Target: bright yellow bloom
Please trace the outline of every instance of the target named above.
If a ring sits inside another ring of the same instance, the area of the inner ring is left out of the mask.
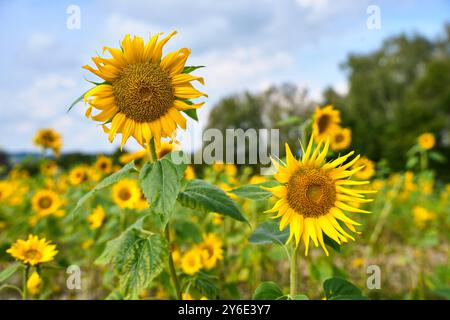
[[[45,149],[52,149],[55,155],[59,156],[62,145],[62,139],[60,135],[60,134],[52,129],[39,129],[36,134],[33,140],[34,144]]]
[[[29,235],[27,240],[17,240],[6,252],[16,259],[21,261],[25,264],[29,264],[32,266],[42,263],[52,261],[57,253],[56,246],[52,244],[44,238],[40,239],[37,236]]]
[[[202,267],[202,262],[201,258],[202,252],[196,248],[193,248],[184,254],[181,259],[181,268],[183,272],[189,275],[192,275],[198,272]]]
[[[100,205],[99,204],[87,218],[88,221],[90,225],[91,229],[95,230],[96,229],[100,228],[103,224],[104,220],[106,216],[105,212],[102,206]]]
[[[213,218],[212,223],[215,225],[221,225],[223,222],[224,216],[220,214],[216,213],[215,212]]]
[[[182,300],[194,300],[192,296],[188,293],[182,293]]]
[[[136,181],[131,179],[123,179],[114,185],[112,189],[113,201],[121,208],[125,208],[134,209],[141,197],[141,192]]]
[[[233,164],[225,164],[225,171],[228,176],[234,177],[237,173],[237,167]]]
[[[97,170],[105,175],[110,174],[112,171],[112,160],[109,158],[105,156],[99,156],[96,160],[95,165],[94,165]]]
[[[210,269],[215,267],[218,261],[223,259],[223,255],[222,242],[215,234],[210,233],[203,236],[203,241],[198,247],[201,253],[201,261],[204,268]]]
[[[120,163],[125,164],[126,164],[134,160],[142,159],[148,157],[149,152],[145,149],[144,149],[131,153],[126,153],[120,156],[119,161]]]
[[[427,150],[432,149],[435,145],[435,138],[433,134],[431,133],[423,133],[423,134],[419,136],[418,141],[419,144],[422,149]]]
[[[75,186],[80,185],[80,184],[89,180],[89,170],[87,166],[83,165],[79,165],[71,170],[69,173],[69,182],[70,184]]]
[[[51,160],[48,160],[42,164],[40,168],[43,175],[50,176],[52,176],[56,174],[58,170],[58,167],[55,161]]]
[[[253,176],[252,176],[249,181],[249,184],[259,184],[267,181],[267,178],[263,176],[257,175]]]
[[[420,206],[415,206],[413,209],[414,220],[416,224],[419,228],[423,228],[428,221],[433,221],[436,217],[435,213],[432,212]]]
[[[41,288],[42,284],[42,280],[38,273],[35,270],[28,279],[27,282],[27,286],[28,292],[32,295],[34,295],[38,294]]]
[[[84,249],[89,249],[94,244],[94,240],[92,239],[88,239],[84,241],[81,244],[81,248]]]
[[[212,166],[214,171],[218,173],[222,172],[225,168],[225,167],[224,163],[220,162],[215,162]]]
[[[171,255],[172,253],[172,258],[175,265],[177,266],[181,264],[181,255],[180,250],[176,248],[177,249],[173,249]]]
[[[7,199],[12,195],[14,190],[11,183],[4,181],[0,181],[0,203],[5,201]]]
[[[179,145],[178,144],[174,142],[170,142],[162,141],[160,147],[159,145],[156,149],[158,159],[160,159],[164,157],[165,155],[175,151],[179,149]]]
[[[332,136],[333,131],[339,128],[341,120],[340,117],[340,112],[330,105],[328,105],[323,108],[317,107],[314,113],[313,120],[313,135],[317,143],[321,140],[325,140],[331,136]]]
[[[196,178],[196,174],[193,166],[192,165],[188,165],[184,173],[184,178],[187,180],[192,180]]]
[[[56,192],[49,190],[41,190],[36,192],[31,201],[32,207],[37,214],[41,217],[47,216],[56,213],[60,208],[62,206],[62,202],[59,196]]]
[[[355,172],[354,176],[359,179],[366,180],[370,179],[375,173],[375,166],[373,162],[369,159],[365,157],[361,157],[353,166],[353,168],[362,167],[361,169],[356,172]]]
[[[347,128],[336,128],[332,133],[330,141],[330,146],[333,151],[338,151],[346,149],[350,146],[351,142],[351,130]]]
[[[186,48],[179,49],[163,57],[162,53],[163,47],[176,32],[174,31],[158,42],[159,34],[154,34],[145,45],[142,38],[136,36],[132,39],[129,34],[124,37],[120,49],[105,47],[103,51],[108,51],[112,58],[92,57],[97,69],[87,66],[83,67],[106,81],[96,86],[85,94],[85,100],[89,105],[86,115],[96,121],[104,123],[111,123],[110,127],[104,126],[105,131],[109,134],[109,139],[112,143],[117,132],[122,134],[122,148],[130,136],[134,137],[141,146],[148,146],[152,136],[158,146],[162,137],[173,137],[178,126],[186,129],[186,120],[180,112],[186,110],[200,108],[204,103],[195,104],[189,101],[207,95],[199,91],[192,86],[191,81],[197,81],[204,84],[203,78],[183,73],[186,61],[191,51]],[[91,116],[92,108],[98,109],[100,113]]]
[[[355,239],[340,226],[339,220],[351,231],[357,233],[355,226],[361,225],[345,215],[344,211],[360,213],[368,213],[368,211],[352,207],[347,202],[357,202],[364,203],[372,201],[364,198],[364,194],[373,192],[369,190],[352,189],[348,186],[367,184],[367,181],[352,181],[350,177],[363,168],[348,169],[359,159],[359,155],[347,161],[354,153],[353,151],[333,161],[325,162],[329,146],[328,141],[322,149],[322,141],[313,150],[313,138],[312,136],[301,160],[296,160],[286,143],[286,164],[282,166],[278,162],[273,161],[278,171],[274,177],[281,185],[271,188],[266,188],[278,199],[273,208],[266,212],[278,214],[272,218],[280,218],[280,230],[283,230],[286,226],[290,225],[290,235],[288,242],[294,237],[297,246],[302,238],[305,245],[305,256],[308,253],[310,238],[316,246],[320,245],[328,256],[328,251],[325,246],[323,233],[339,244],[348,242],[348,239]]]

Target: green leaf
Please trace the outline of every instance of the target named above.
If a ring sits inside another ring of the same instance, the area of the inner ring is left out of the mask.
[[[151,282],[163,269],[168,257],[168,247],[165,239],[160,235],[155,234],[145,238],[139,238],[134,244],[129,252],[128,251],[123,266],[119,269],[120,275],[120,286],[126,297],[137,298],[140,292],[149,286]]]
[[[197,109],[188,109],[186,110],[182,110],[183,114],[184,113],[192,119],[196,121],[198,121],[198,118]]]
[[[324,282],[323,286],[326,298],[329,300],[347,300],[362,299],[366,299],[362,294],[361,290],[354,285],[348,281],[342,278],[336,277],[328,279]]]
[[[254,293],[253,292],[252,300],[276,300],[283,296],[283,293],[277,284],[273,282],[262,282],[256,289]]]
[[[200,68],[206,67],[204,66],[185,66],[182,72],[182,73],[187,74],[192,72]]]
[[[298,125],[301,123],[301,119],[297,116],[290,116],[276,123],[276,125],[277,127],[282,126],[287,126]]]
[[[196,210],[200,210],[206,213],[210,212],[214,212],[225,215],[240,221],[247,222],[246,218],[242,214],[232,199],[228,197],[223,190],[202,180],[198,180],[194,179],[189,181],[186,185],[185,189],[181,192],[179,194],[177,199],[181,205]]]
[[[254,200],[263,200],[271,197],[272,193],[269,191],[263,189],[260,187],[271,187],[277,184],[276,182],[272,181],[268,181],[263,183],[257,184],[251,184],[242,186],[232,190],[230,192],[238,196],[239,197]]]
[[[181,185],[180,169],[170,160],[167,158],[163,158],[154,163],[147,164],[142,168],[139,179],[142,190],[148,201],[151,209],[156,213],[161,215],[164,223],[168,221],[168,218],[174,208]]]
[[[440,163],[444,163],[446,162],[446,158],[442,155],[439,153],[435,151],[431,151],[429,154],[430,159],[434,160]]]
[[[68,109],[67,112],[68,114],[73,108],[73,107],[81,101],[82,101],[86,93],[92,89],[93,88],[91,88],[86,91],[73,102]]]
[[[433,294],[448,300],[450,300],[450,287],[446,288],[439,288],[431,291]]]
[[[3,282],[10,278],[21,266],[21,264],[19,263],[15,263],[1,271],[0,274],[0,282]]]
[[[100,257],[94,262],[101,265],[112,264],[119,275],[120,279],[119,285],[123,295],[127,298],[136,298],[141,291],[149,286],[150,282],[162,271],[167,261],[168,255],[168,248],[166,240],[160,234],[149,234],[143,237],[140,228],[142,225],[143,217],[125,231],[117,238],[108,242],[104,251]]]
[[[185,220],[177,220],[173,223],[173,227],[176,235],[176,239],[182,240],[180,241],[182,242],[188,240],[192,240],[195,242],[201,242],[202,238],[201,233],[201,231],[198,225],[198,224]]]
[[[169,153],[164,156],[163,159],[166,159],[174,163],[175,167],[176,167],[179,180],[180,180],[180,182],[184,175],[184,173],[187,167],[187,163],[189,163],[189,157],[184,152],[180,151],[176,151]]]
[[[191,285],[195,288],[203,295],[210,298],[215,298],[219,295],[219,290],[213,281],[218,279],[204,272],[199,271],[192,280]]]
[[[124,298],[124,297],[120,292],[119,290],[115,290],[111,292],[110,292],[106,298],[105,296],[105,300],[123,300]]]
[[[419,161],[417,157],[414,156],[414,157],[409,158],[406,164],[406,167],[407,169],[411,169],[417,165]]]
[[[123,178],[132,172],[137,170],[135,166],[134,161],[132,161],[126,165],[120,170],[103,179],[103,180],[81,198],[79,200],[76,206],[74,210],[73,208],[72,214],[77,213],[86,202],[97,192],[101,190],[110,186]]]
[[[250,236],[249,239],[250,243],[261,245],[268,244],[276,243],[281,245],[285,244],[289,236],[289,228],[286,228],[282,231],[279,230],[279,226],[278,222],[271,220],[272,221],[267,221],[260,224]]]
[[[337,252],[341,253],[341,246],[335,241],[329,237],[324,233],[323,234],[323,239],[325,244]]]

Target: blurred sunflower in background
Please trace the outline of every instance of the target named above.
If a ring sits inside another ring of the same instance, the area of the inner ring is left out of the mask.
[[[356,172],[354,176],[359,179],[365,180],[369,179],[374,176],[375,172],[375,166],[374,162],[369,159],[368,158],[363,156],[359,158],[357,162],[354,164],[353,168],[361,167],[361,169]]]
[[[69,183],[74,186],[80,185],[81,184],[89,180],[89,171],[86,165],[79,165],[72,169],[69,173]]]
[[[58,167],[56,162],[53,160],[48,160],[41,164],[40,169],[42,174],[46,176],[51,176],[55,175],[58,171]]]
[[[433,148],[435,145],[435,138],[433,134],[431,133],[422,133],[418,138],[418,142],[420,147],[425,150],[429,150]]]
[[[97,170],[105,175],[109,174],[111,173],[113,168],[113,164],[111,159],[105,156],[101,155],[102,156],[98,156],[94,165],[95,169]]]
[[[37,213],[38,216],[42,217],[54,214],[61,208],[62,202],[58,194],[51,190],[40,190],[34,194],[31,200],[33,210]]]
[[[347,149],[350,146],[351,142],[351,130],[347,128],[340,128],[340,127],[335,129],[332,133],[330,141],[330,146],[333,151],[338,151]]]
[[[44,149],[44,150],[51,149],[56,156],[59,156],[61,148],[62,148],[62,139],[60,134],[54,130],[52,129],[39,129],[36,134],[33,140],[34,144]]]
[[[27,282],[27,288],[28,292],[32,295],[36,295],[39,293],[42,286],[42,280],[38,273],[35,270],[28,279]]]
[[[325,140],[333,135],[334,130],[338,129],[341,123],[340,112],[330,105],[328,105],[322,108],[317,107],[314,113],[313,118],[313,122],[312,126],[313,130],[313,135],[316,142],[323,140]]]
[[[127,179],[123,179],[114,185],[112,189],[113,202],[121,208],[126,208],[133,209],[139,201],[141,197],[141,192],[139,186],[135,180]]]
[[[202,267],[201,255],[201,251],[196,248],[192,248],[184,254],[181,258],[181,268],[183,272],[189,275],[192,275],[198,272]]]
[[[106,216],[105,212],[102,206],[100,205],[98,205],[87,218],[88,223],[89,221],[90,227],[91,229],[95,230],[101,227],[102,226]]]
[[[172,142],[162,141],[160,145],[161,146],[158,146],[156,150],[158,158],[159,159],[163,158],[165,155],[175,151],[179,149],[179,145],[176,143]]]
[[[18,239],[6,252],[16,259],[26,264],[33,266],[46,262],[52,261],[57,253],[56,246],[52,244],[44,238],[40,239],[36,236],[30,234],[27,240]]]
[[[186,129],[186,120],[180,112],[201,107],[203,103],[194,104],[189,100],[208,95],[199,91],[192,86],[191,81],[197,81],[204,85],[203,78],[185,73],[185,64],[191,52],[188,48],[181,48],[162,57],[163,47],[176,32],[175,30],[159,41],[160,33],[152,36],[146,44],[142,38],[136,36],[132,38],[127,34],[122,41],[120,49],[104,47],[103,52],[108,51],[112,58],[93,57],[97,70],[87,65],[83,67],[106,81],[88,91],[84,97],[89,106],[86,115],[94,120],[104,123],[110,123],[110,127],[103,125],[104,129],[109,135],[109,139],[112,143],[117,132],[122,134],[121,148],[132,135],[141,146],[148,146],[151,138],[155,137],[155,143],[159,145],[161,137],[173,137],[178,127]],[[91,115],[92,108],[99,110],[99,114]]]
[[[4,201],[10,197],[13,193],[13,189],[11,184],[8,182],[4,181],[0,181],[0,203]]]
[[[281,218],[279,227],[282,231],[286,226],[290,225],[290,234],[288,242],[295,238],[296,246],[302,238],[305,246],[305,255],[308,254],[310,239],[314,242],[316,247],[320,244],[327,255],[329,254],[324,242],[323,233],[339,244],[346,243],[348,239],[355,240],[352,236],[342,228],[338,220],[344,224],[351,232],[357,233],[355,227],[360,224],[346,216],[342,210],[357,213],[368,213],[368,211],[353,207],[347,203],[366,203],[372,200],[364,199],[364,195],[373,191],[352,189],[348,186],[367,184],[369,181],[352,181],[350,177],[363,168],[348,169],[359,159],[359,155],[346,162],[354,153],[353,151],[330,162],[325,162],[329,146],[328,141],[322,149],[322,141],[313,150],[313,136],[309,143],[300,160],[296,160],[286,143],[286,164],[282,166],[278,162],[274,161],[277,171],[274,177],[281,185],[271,188],[267,188],[278,200],[273,207],[266,212],[277,213],[273,218]]]
[[[223,260],[223,256],[222,241],[214,234],[210,233],[203,236],[203,242],[197,247],[201,253],[201,261],[204,268],[209,269],[214,268],[219,260]]]

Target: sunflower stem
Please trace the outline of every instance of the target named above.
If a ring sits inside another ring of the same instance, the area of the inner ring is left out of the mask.
[[[298,272],[297,260],[298,256],[298,246],[292,240],[291,245],[290,266],[290,296],[292,300],[296,295],[297,293],[297,285],[298,278],[297,280]]]
[[[153,137],[150,141],[149,148],[149,162],[152,163],[157,161],[157,157],[156,150],[155,141]]]
[[[182,300],[182,297],[180,285],[178,280],[172,255],[171,245],[170,236],[169,223],[167,223],[165,230],[165,236],[168,244],[169,250],[169,270],[171,278],[175,288],[176,294],[178,300]]]
[[[30,266],[27,264],[23,271],[23,278],[22,295],[22,300],[27,300],[28,293],[27,290],[27,282],[30,269]]]

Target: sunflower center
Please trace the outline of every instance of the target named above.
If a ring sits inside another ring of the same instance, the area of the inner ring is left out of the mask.
[[[41,254],[39,250],[32,249],[25,251],[24,256],[29,260],[39,259],[38,260],[41,258]]]
[[[39,199],[39,207],[43,209],[48,209],[52,204],[52,199],[48,197],[41,197],[43,198]]]
[[[322,133],[326,131],[330,124],[331,120],[330,116],[328,115],[322,115],[318,121],[318,125],[319,133]]]
[[[131,197],[131,192],[127,189],[124,188],[119,191],[119,197],[121,200],[126,201],[130,199]]]
[[[118,109],[129,118],[139,122],[151,122],[159,118],[165,114],[172,105],[174,100],[174,96],[171,78],[167,72],[162,70],[158,65],[150,63],[136,63],[125,68],[118,79],[114,81],[112,85]]]
[[[344,138],[342,134],[337,134],[334,139],[336,143],[340,143],[341,142],[345,139]]]
[[[327,214],[334,205],[336,198],[336,188],[333,179],[322,169],[311,168],[307,169],[302,168],[293,174],[287,185],[287,200],[290,207],[299,214],[303,215],[305,217],[318,217]]]

